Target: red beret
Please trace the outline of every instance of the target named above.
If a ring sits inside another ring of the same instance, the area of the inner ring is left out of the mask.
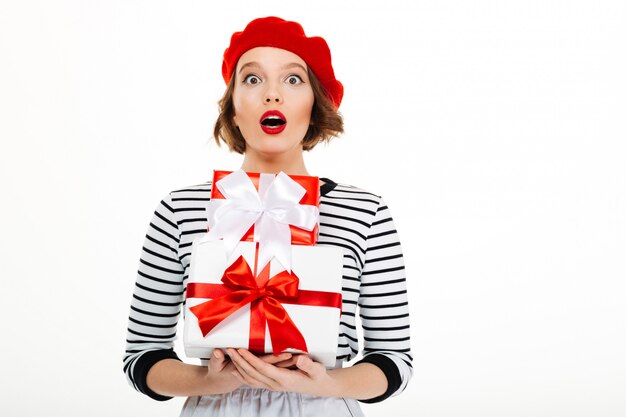
[[[256,47],[273,47],[287,50],[301,57],[319,80],[331,102],[338,108],[341,102],[343,94],[343,86],[335,77],[331,61],[330,51],[325,40],[320,37],[307,37],[301,25],[297,22],[287,21],[277,17],[266,17],[256,19],[250,22],[242,32],[236,32],[232,35],[229,47],[225,50],[222,68],[222,73],[224,80],[228,84],[239,59],[246,51]]]

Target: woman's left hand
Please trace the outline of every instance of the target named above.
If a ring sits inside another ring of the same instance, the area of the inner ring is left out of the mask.
[[[226,349],[237,371],[233,371],[233,375],[243,383],[255,387],[264,388],[274,391],[285,391],[296,392],[319,396],[333,396],[336,389],[334,379],[328,374],[324,365],[314,361],[307,355],[295,355],[290,359],[274,365],[264,361],[245,349]],[[296,369],[286,369],[295,365]]]

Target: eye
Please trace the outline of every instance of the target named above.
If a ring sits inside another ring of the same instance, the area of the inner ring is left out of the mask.
[[[255,85],[261,82],[261,80],[257,75],[253,74],[248,74],[250,75],[245,76],[242,82],[245,84],[254,85]]]
[[[300,76],[295,74],[291,74],[293,75],[288,76],[286,80],[287,83],[291,85],[298,85],[303,83],[304,82]]]

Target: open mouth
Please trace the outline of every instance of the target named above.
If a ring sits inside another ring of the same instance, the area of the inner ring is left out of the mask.
[[[261,123],[263,126],[276,127],[284,125],[286,122],[282,119],[276,116],[270,116],[262,121]]]
[[[281,132],[285,129],[287,122],[285,116],[280,112],[276,110],[270,110],[263,114],[260,120],[261,128],[265,133],[272,134],[276,134]]]

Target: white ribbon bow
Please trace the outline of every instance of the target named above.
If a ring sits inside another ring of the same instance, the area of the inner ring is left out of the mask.
[[[209,232],[203,240],[223,239],[228,258],[230,257],[241,239],[250,228],[254,224],[254,241],[259,242],[259,255],[257,271],[261,270],[274,256],[287,271],[291,271],[291,236],[289,224],[310,231],[315,227],[319,214],[317,206],[298,204],[306,192],[303,187],[283,172],[276,174],[261,174],[258,193],[247,174],[242,170],[238,170],[226,176],[215,184],[226,199],[211,199],[207,208]]]

